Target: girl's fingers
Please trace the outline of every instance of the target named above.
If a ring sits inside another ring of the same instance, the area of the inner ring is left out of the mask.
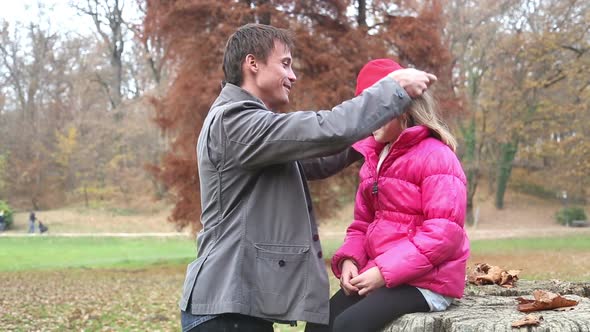
[[[358,292],[358,288],[351,284],[350,281],[345,278],[343,278],[343,280],[341,282],[342,287],[344,287],[347,291],[351,293],[352,292]]]
[[[348,290],[344,287],[341,287],[341,288],[345,294],[346,296],[350,296],[350,294]]]
[[[367,286],[361,289],[361,290],[363,293],[362,295],[370,295],[375,288],[373,285],[367,285]],[[360,293],[360,291],[359,290],[359,295],[361,295]]]
[[[362,288],[358,293],[360,296],[364,296],[370,291],[369,287],[364,287],[366,288]]]

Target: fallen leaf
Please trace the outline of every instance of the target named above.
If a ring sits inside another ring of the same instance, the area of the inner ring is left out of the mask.
[[[468,282],[478,285],[495,284],[499,285],[506,288],[512,288],[518,279],[518,274],[522,271],[518,270],[506,270],[501,268],[497,266],[491,266],[485,263],[477,263],[474,269],[469,271],[467,278]]]
[[[516,298],[516,299],[519,303],[520,304],[524,304],[533,303],[536,301],[534,300],[530,300],[520,297]]]
[[[569,311],[574,310],[577,308],[574,306],[571,306],[567,307],[562,307],[554,309],[554,311]]]
[[[533,293],[534,300],[528,300],[520,297],[516,299],[519,303],[518,306],[518,310],[522,312],[529,312],[543,310],[547,310],[565,307],[571,307],[577,305],[578,301],[568,299],[561,296],[561,295],[542,290],[535,290]]]
[[[543,319],[543,317],[530,314],[526,314],[522,319],[516,321],[511,324],[512,327],[517,327],[519,328],[525,326],[538,326]]]

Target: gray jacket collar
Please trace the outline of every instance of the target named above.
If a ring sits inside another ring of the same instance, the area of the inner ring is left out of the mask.
[[[223,103],[227,102],[244,101],[253,101],[263,105],[265,109],[269,110],[269,108],[265,105],[263,101],[252,94],[246,90],[236,85],[230,83],[226,83],[222,90],[218,99],[220,101]]]

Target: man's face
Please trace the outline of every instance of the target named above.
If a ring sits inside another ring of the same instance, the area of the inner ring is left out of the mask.
[[[292,69],[292,59],[290,50],[286,46],[279,42],[275,42],[274,47],[265,64],[260,61],[258,73],[255,78],[255,82],[258,93],[258,97],[264,102],[267,107],[274,110],[286,105],[289,103],[289,93],[296,79],[296,77]]]

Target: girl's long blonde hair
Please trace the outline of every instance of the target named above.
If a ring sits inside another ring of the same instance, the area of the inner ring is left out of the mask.
[[[400,121],[402,129],[418,125],[423,125],[429,128],[434,136],[455,151],[457,147],[457,141],[450,131],[447,126],[438,115],[438,105],[433,95],[427,89],[422,95],[422,96],[413,100],[409,110],[405,114],[400,117]]]

